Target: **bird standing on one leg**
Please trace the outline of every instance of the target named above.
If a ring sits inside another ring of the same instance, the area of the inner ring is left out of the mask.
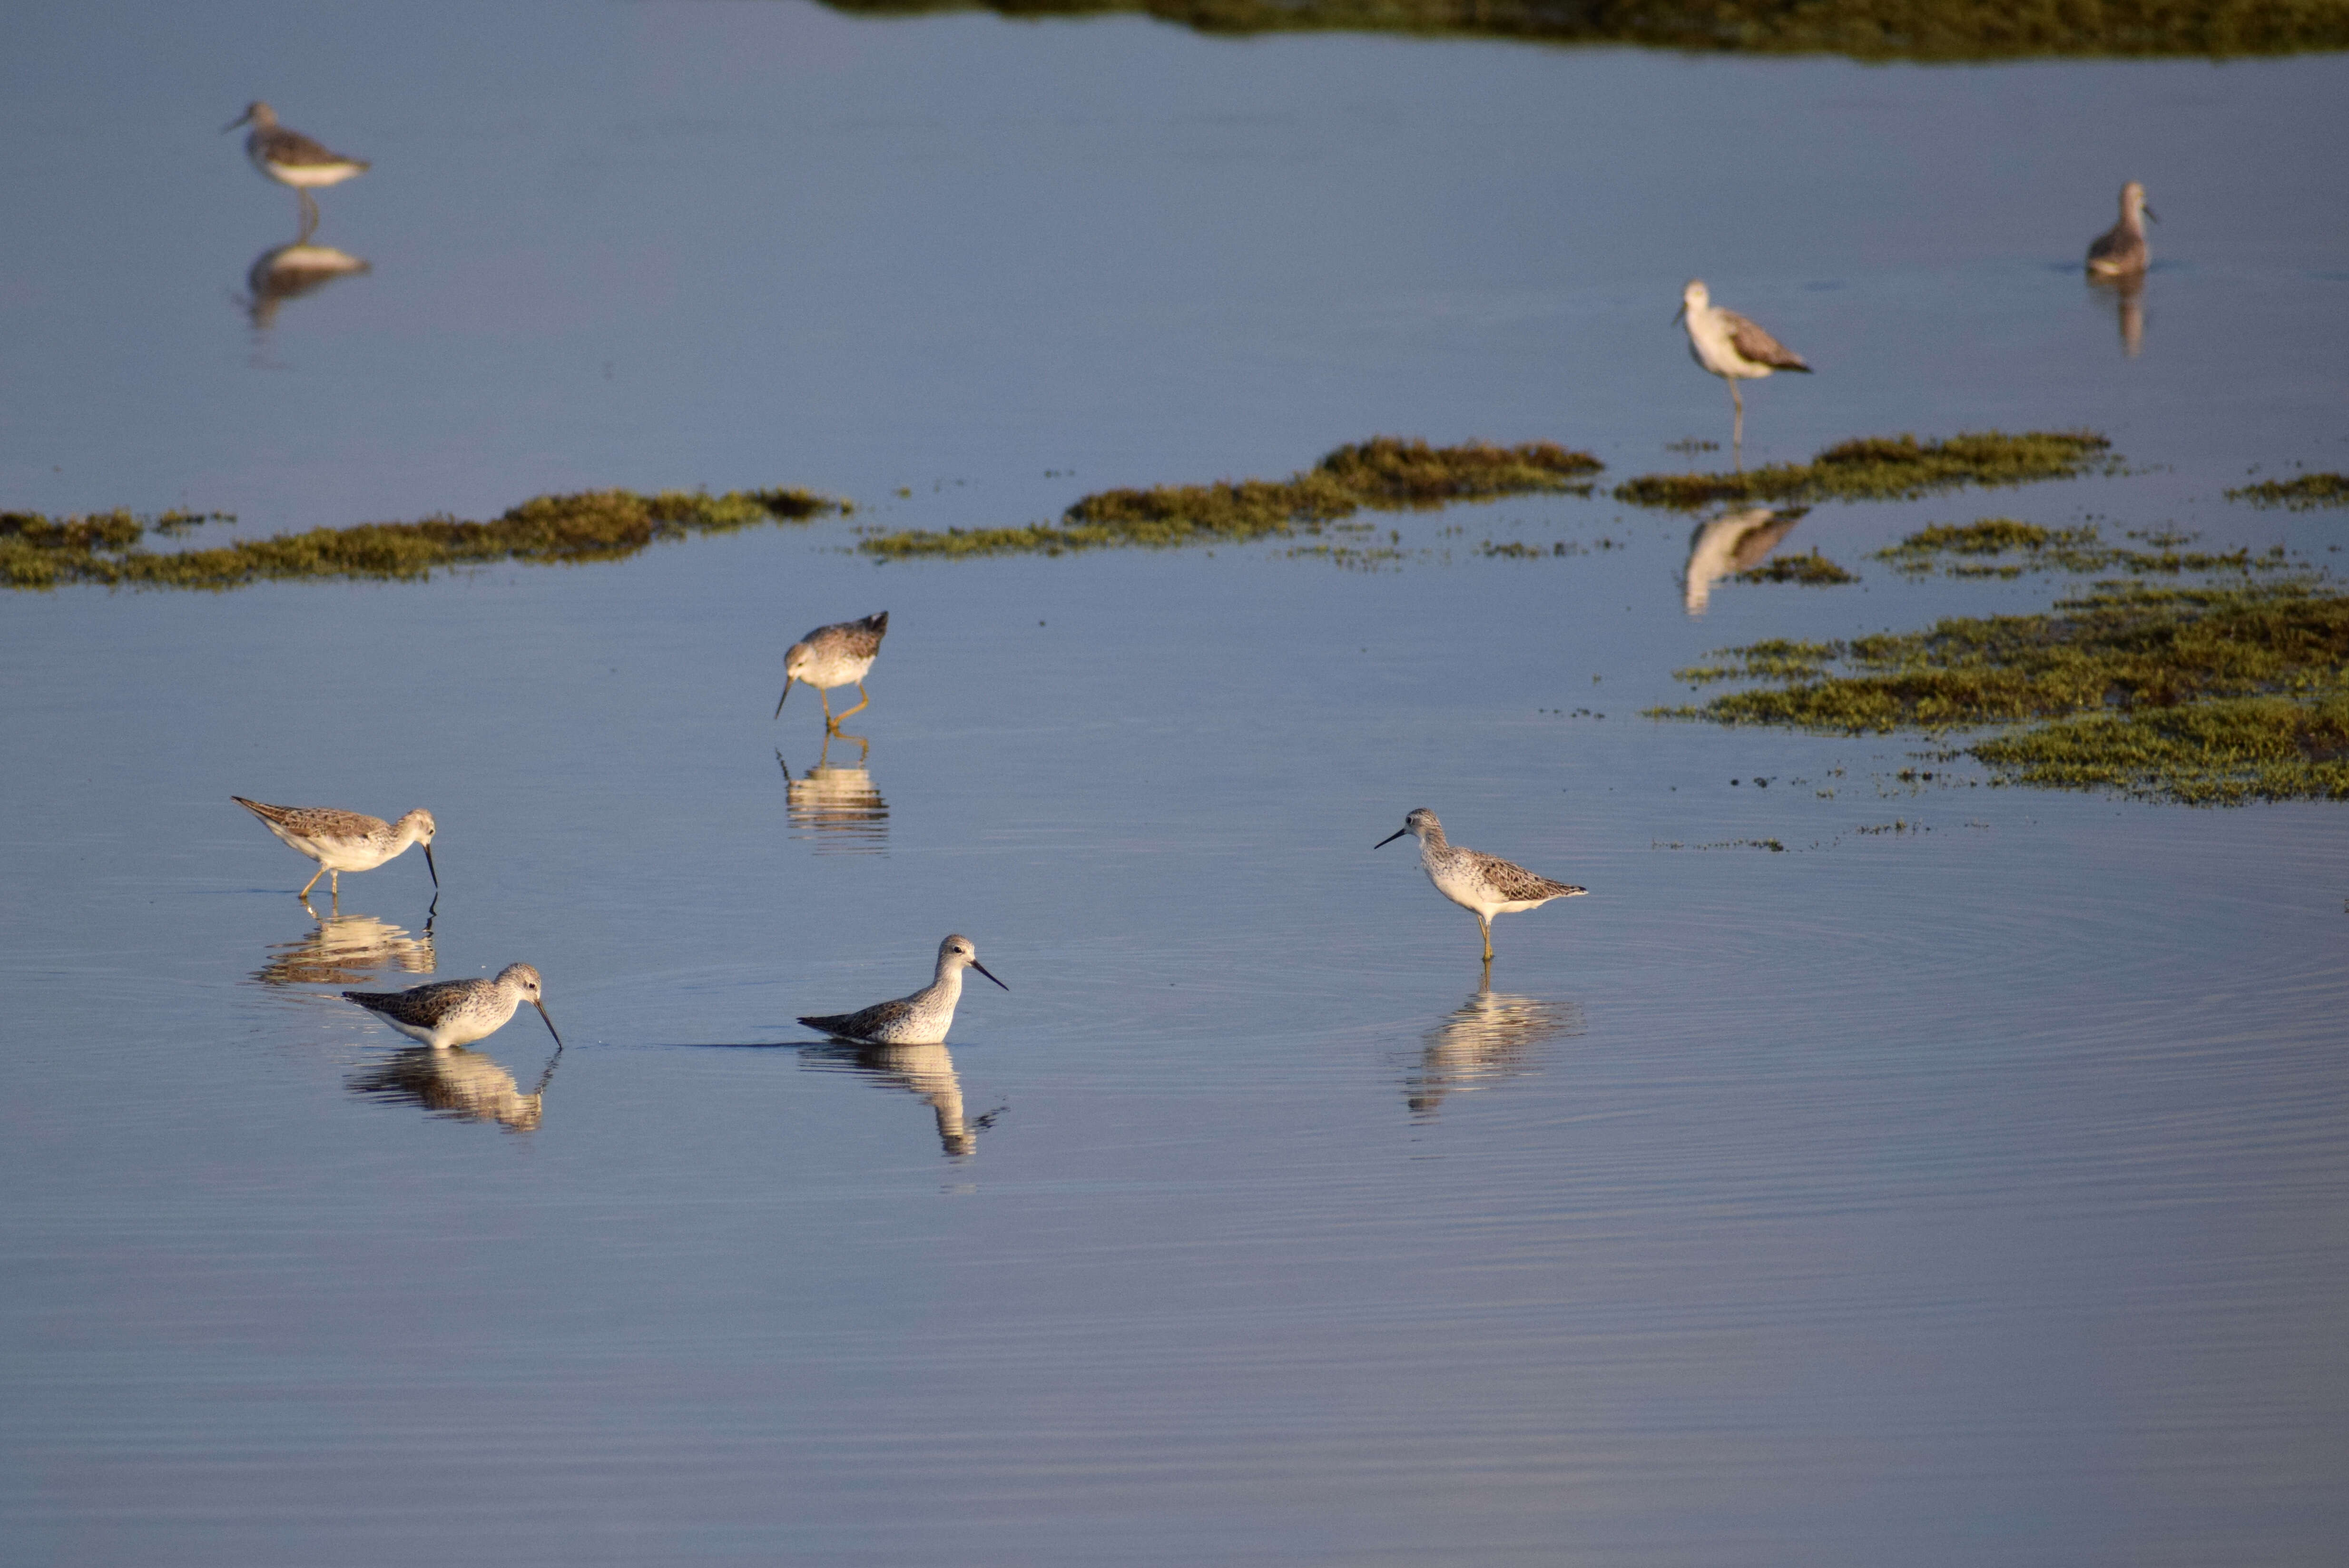
[[[223,133],[249,122],[254,128],[245,143],[249,159],[265,177],[296,190],[301,213],[301,241],[306,241],[319,222],[318,211],[310,189],[333,185],[368,170],[370,163],[336,153],[308,137],[280,125],[269,104],[256,100],[235,120],[223,128]]]
[[[438,827],[431,814],[419,807],[392,823],[364,814],[332,809],[274,806],[233,796],[232,799],[253,813],[284,842],[318,863],[320,868],[296,896],[305,900],[319,875],[330,876],[330,895],[337,896],[340,871],[369,872],[400,854],[412,843],[421,843],[436,894],[438,884],[431,847]]]
[[[778,718],[794,680],[815,686],[823,706],[827,733],[839,733],[839,723],[870,705],[862,683],[876,657],[889,621],[885,611],[863,619],[818,627],[786,651],[786,682],[773,716]],[[857,686],[862,701],[835,717],[829,708],[827,689],[853,684]]]
[[[1407,834],[1417,834],[1422,843],[1422,865],[1433,884],[1444,897],[1477,914],[1483,937],[1484,963],[1491,963],[1490,918],[1496,913],[1531,910],[1555,899],[1585,895],[1588,889],[1547,879],[1495,856],[1449,844],[1437,816],[1423,807],[1410,811],[1402,829],[1373,847],[1380,847]]]
[[[2149,263],[2149,252],[2143,220],[2158,218],[2146,204],[2144,186],[2133,180],[2123,186],[2119,195],[2120,219],[2114,226],[2093,241],[2086,254],[2085,266],[2089,273],[2103,277],[2123,277],[2144,273]]]
[[[1703,369],[1726,380],[1733,404],[1733,452],[1742,455],[1742,397],[1736,386],[1740,378],[1763,378],[1780,369],[1811,374],[1808,363],[1746,317],[1710,304],[1709,292],[1702,280],[1691,280],[1684,288],[1682,304],[1673,320],[1685,322],[1692,356]]]

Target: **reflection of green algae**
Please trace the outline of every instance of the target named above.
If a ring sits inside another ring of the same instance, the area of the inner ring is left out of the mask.
[[[1388,437],[1329,453],[1316,467],[1280,481],[1247,480],[1204,485],[1113,490],[1083,497],[1067,509],[1060,521],[1011,528],[905,531],[870,536],[858,548],[888,558],[1067,552],[1109,546],[1165,547],[1243,542],[1304,530],[1309,534],[1363,508],[1389,511],[1431,508],[1455,501],[1537,491],[1588,490],[1587,476],[1602,467],[1595,458],[1544,441],[1509,448],[1478,442],[1444,449]]]
[[[1904,500],[1968,485],[1999,486],[2076,477],[2105,459],[2110,442],[2094,432],[2034,432],[2013,436],[1991,431],[1961,434],[1947,440],[1920,443],[1913,435],[1854,439],[1819,452],[1809,465],[1785,464],[1731,473],[1639,476],[1615,488],[1614,498],[1627,504],[1694,511],[1717,503],[1800,502]]]
[[[2104,583],[2041,614],[1943,620],[1924,633],[1878,634],[1835,644],[1768,643],[1724,652],[1732,663],[1678,672],[1695,684],[1749,677],[1776,683],[1717,696],[1702,707],[1652,710],[1652,715],[1847,733],[2032,724],[1971,747],[1971,754],[2016,783],[2074,788],[2102,788],[2200,804],[2307,797],[2349,799],[2349,594],[2303,581],[2188,587]]]
[[[1796,554],[1775,558],[1763,565],[1736,573],[1736,581],[1747,583],[1775,583],[1813,586],[1838,585],[1858,581],[1856,575],[1814,549],[1806,554]]]
[[[2265,508],[2284,507],[2296,511],[2328,507],[2349,506],[2349,476],[2327,472],[2306,474],[2287,481],[2270,480],[2226,490],[2227,498]]]
[[[328,529],[173,553],[138,549],[145,528],[125,511],[55,521],[31,513],[0,513],[0,579],[12,587],[44,589],[74,583],[225,590],[265,579],[423,578],[436,569],[507,560],[541,563],[617,559],[635,553],[656,541],[733,530],[768,521],[799,521],[850,509],[848,504],[792,489],[725,493],[667,491],[649,497],[621,490],[537,497],[490,522],[441,519]],[[159,532],[174,533],[192,525],[191,514],[168,513],[155,521]]]
[[[2032,572],[2058,571],[2083,573],[2122,570],[2137,575],[2289,570],[2293,564],[2282,545],[2256,556],[2247,548],[2223,553],[2179,549],[2193,536],[2167,533],[2136,535],[2156,547],[2148,551],[2104,543],[2095,525],[2059,530],[1998,517],[1963,525],[1938,524],[1922,529],[1876,554],[1906,575],[1924,575],[1937,571],[1948,576],[2014,578]]]
[[[835,10],[882,16],[984,8],[1018,19],[1137,13],[1216,35],[1342,30],[1487,36],[1564,43],[1640,45],[1682,49],[1786,54],[1832,53],[1867,59],[1960,60],[2059,56],[2230,56],[2349,48],[2349,17],[2333,4],[2279,4],[2274,0],[824,0]]]

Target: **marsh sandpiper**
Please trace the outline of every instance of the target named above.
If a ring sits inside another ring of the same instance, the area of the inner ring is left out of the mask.
[[[296,896],[305,899],[320,875],[330,877],[330,896],[337,896],[339,872],[369,872],[400,854],[412,843],[421,843],[437,896],[438,883],[431,846],[438,829],[431,813],[422,809],[412,810],[394,822],[355,812],[333,809],[275,806],[233,796],[230,799],[254,814],[282,841],[321,866]]]
[[[1466,848],[1449,844],[1436,814],[1423,807],[1408,812],[1403,827],[1373,847],[1380,847],[1407,834],[1416,834],[1422,842],[1422,866],[1439,893],[1477,915],[1483,938],[1485,964],[1491,963],[1490,918],[1496,913],[1531,910],[1555,899],[1586,895],[1588,889],[1539,876],[1512,862]]]
[[[943,1045],[962,991],[962,969],[970,967],[1008,991],[1008,986],[978,963],[973,944],[962,934],[949,934],[939,945],[933,984],[907,996],[882,1002],[850,1014],[801,1016],[799,1022],[843,1040],[878,1045]]]
[[[773,717],[778,718],[793,681],[803,682],[816,688],[824,710],[827,733],[839,733],[839,723],[867,707],[870,701],[862,683],[874,663],[887,628],[888,613],[885,611],[860,620],[820,626],[786,650],[786,681]],[[857,686],[862,701],[835,717],[829,708],[827,689],[853,684]]]
[[[1742,454],[1742,397],[1737,387],[1738,379],[1764,377],[1781,369],[1809,374],[1811,369],[1805,360],[1748,318],[1710,303],[1708,286],[1701,280],[1692,280],[1684,286],[1682,305],[1673,319],[1685,324],[1692,356],[1704,370],[1724,379],[1732,394],[1733,411],[1733,451]]]
[[[265,177],[295,190],[301,209],[301,239],[305,242],[318,223],[318,210],[310,190],[333,185],[368,170],[370,163],[331,151],[309,137],[280,125],[272,107],[255,99],[240,117],[222,129],[224,133],[249,123],[254,127],[245,142],[248,158]]]
[[[530,964],[510,964],[493,978],[476,978],[434,983],[400,992],[378,993],[347,990],[341,995],[384,1020],[401,1034],[434,1048],[469,1045],[502,1028],[524,999],[536,1006],[560,1049],[563,1043],[543,1006],[541,975]]]
[[[2148,267],[2149,251],[2143,220],[2158,218],[2147,205],[2143,184],[2131,180],[2122,187],[2119,198],[2119,220],[2114,226],[2093,241],[2086,254],[2085,268],[2094,276],[2111,278],[2142,274]]]

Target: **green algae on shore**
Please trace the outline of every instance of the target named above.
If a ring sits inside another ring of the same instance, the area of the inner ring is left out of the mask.
[[[2269,480],[2225,490],[2226,498],[2264,508],[2283,507],[2295,511],[2349,505],[2349,477],[2327,471],[2303,475],[2290,480]]]
[[[985,9],[1019,19],[1138,14],[1216,36],[1316,31],[1361,31],[1744,53],[1843,55],[1860,59],[1956,61],[2049,57],[2226,57],[2349,48],[2349,18],[2339,5],[2260,0],[2105,0],[2084,5],[2066,0],[824,0],[833,9],[859,15],[889,16]]]
[[[1775,583],[1811,586],[1840,585],[1858,581],[1856,574],[1823,555],[1816,547],[1810,552],[1774,558],[1763,565],[1736,573],[1735,581],[1752,583]]]
[[[1875,553],[1905,575],[1920,576],[1937,573],[1955,578],[2015,578],[2029,573],[2054,571],[2085,573],[2121,570],[2136,575],[2269,572],[2292,569],[2294,564],[2282,545],[2255,555],[2248,547],[2227,553],[2186,550],[2193,536],[2165,532],[2131,534],[2153,548],[2106,544],[2095,525],[2057,530],[2005,518],[1992,518],[1966,525],[1934,523]]]
[[[1728,663],[1676,672],[1695,685],[1746,678],[1774,683],[1717,696],[1701,707],[1651,709],[1649,716],[1771,725],[1843,734],[2020,726],[1968,748],[2005,783],[2116,790],[2199,805],[2303,798],[2349,799],[2349,593],[2303,580],[2177,587],[2107,582],[2041,614],[1945,619],[1923,633],[1881,634],[1827,644],[1774,641],[1723,652]]]
[[[1912,435],[1857,438],[1820,451],[1809,464],[1779,464],[1740,472],[1640,476],[1615,487],[1614,500],[1635,506],[1694,511],[1716,504],[1909,500],[1969,485],[2004,486],[2077,477],[2095,466],[2112,467],[2107,438],[2091,431],[2032,432],[2011,436],[1995,430],[1961,434],[1941,441],[1920,442]]]
[[[488,523],[448,518],[329,528],[180,552],[138,549],[146,527],[127,511],[54,521],[35,513],[0,512],[0,581],[16,589],[47,589],[65,584],[224,590],[268,580],[429,577],[433,570],[512,560],[537,564],[623,559],[658,541],[853,511],[852,504],[794,489],[727,492],[665,491],[650,497],[619,490],[536,497]],[[154,521],[157,531],[172,535],[203,520],[201,514],[167,513]]]
[[[1287,480],[1226,480],[1210,484],[1112,490],[1085,496],[1068,507],[1058,522],[991,529],[912,530],[869,536],[859,542],[860,551],[885,558],[1064,552],[1102,547],[1167,547],[1241,542],[1302,531],[1311,535],[1364,508],[1381,511],[1425,510],[1456,501],[1544,491],[1588,492],[1589,476],[1603,466],[1595,458],[1545,441],[1506,448],[1479,441],[1447,448],[1383,437],[1340,448]]]

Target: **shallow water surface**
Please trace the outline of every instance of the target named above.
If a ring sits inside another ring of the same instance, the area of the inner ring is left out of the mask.
[[[1710,648],[2045,605],[2070,580],[1906,581],[1871,554],[1924,523],[2000,514],[2337,557],[2341,514],[2257,512],[2222,499],[2248,472],[2342,466],[2342,61],[1895,69],[1330,37],[1221,43],[1139,23],[858,22],[800,5],[357,14],[51,9],[14,20],[5,166],[25,222],[0,232],[0,505],[225,508],[243,532],[502,507],[553,488],[804,484],[864,502],[858,517],[669,543],[623,562],[198,593],[0,597],[8,1030],[0,1531],[26,1563],[2327,1563],[2348,1528],[2349,1367],[2342,1362],[2349,814],[2317,803],[2208,812],[2000,788],[1924,738],[1810,738],[1640,719]],[[1556,496],[1377,519],[1387,569],[1348,572],[1291,545],[874,565],[855,529],[1022,524],[1103,486],[1286,474],[1371,433],[1566,441],[1628,475],[1721,460],[1727,402],[1665,322],[1692,272],[1821,366],[1750,389],[1748,460],[1788,460],[1857,433],[2089,427],[2112,435],[2127,471],[2015,490],[1815,509],[1768,543],[1856,570],[1847,588],[1690,581],[1705,521]],[[228,296],[293,207],[212,130],[254,95],[375,170],[324,194],[320,239],[369,263],[254,320]],[[526,1016],[467,1052],[419,1052],[334,994],[488,973],[535,964],[566,1050]],[[440,900],[412,853],[300,905],[308,872],[230,796],[437,815]],[[1389,832],[1424,804],[1455,837],[1593,892],[1495,924],[1494,966]],[[825,1047],[793,1020],[912,991],[953,930],[1009,985],[968,987],[947,1047]],[[826,746],[809,692],[772,714],[784,645],[814,624],[889,610],[870,707]],[[2136,351],[2075,260],[2130,173],[2164,213]]]

